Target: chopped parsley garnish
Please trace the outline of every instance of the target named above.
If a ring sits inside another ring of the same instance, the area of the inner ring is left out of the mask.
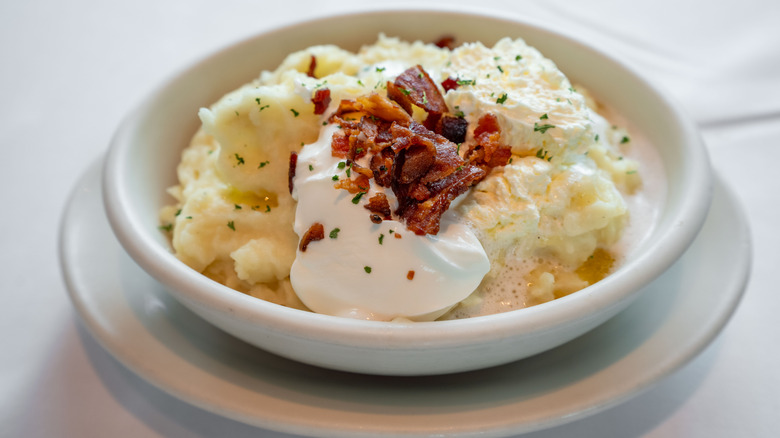
[[[457,82],[458,85],[474,85],[476,84],[476,80],[470,79],[458,79]]]
[[[630,170],[632,171],[627,171],[626,174],[628,174],[628,175],[637,173],[637,171],[635,170]]]
[[[267,213],[271,211],[271,209],[270,205],[266,205],[266,209],[265,212]]]
[[[338,166],[339,169],[344,169],[346,166],[346,162],[342,161],[340,162],[339,162],[337,166]]]
[[[599,141],[599,136],[597,133],[594,138],[594,141],[597,142]]]
[[[333,175],[332,178],[333,181],[337,181],[339,180],[339,176],[337,175]]]
[[[504,71],[500,65],[496,67],[502,74]]]
[[[364,268],[363,268],[366,273],[369,274],[372,272],[372,268],[369,266],[364,266]]]
[[[547,157],[547,151],[543,149],[539,149],[536,154],[536,157],[540,159],[546,159]]]
[[[506,101],[508,97],[507,93],[503,93],[496,101],[496,103],[500,104],[504,104]]]
[[[361,191],[362,192],[359,192],[353,197],[352,202],[354,204],[358,204],[363,195],[367,194],[366,193]]]
[[[364,86],[364,85],[361,80],[357,80],[357,82],[360,86]]]
[[[555,126],[550,124],[543,124],[541,125],[535,122],[534,127],[534,132],[539,132],[544,133],[549,129],[555,128]]]
[[[518,61],[522,59],[522,56],[520,55],[516,55],[515,60],[516,61]]]
[[[234,154],[237,161],[237,165],[243,165],[244,163],[244,159],[237,153]]]
[[[314,170],[313,165],[309,164],[308,167],[310,171],[313,171]]]
[[[628,136],[623,136],[620,142],[622,144],[628,143],[630,140]]]
[[[380,236],[378,238],[378,242],[381,246],[383,244],[384,234],[380,234]]]
[[[237,210],[241,210],[243,208],[238,204],[234,204],[234,208]]]
[[[427,96],[424,90],[423,93],[423,104],[427,104],[428,102]]]
[[[411,92],[405,88],[399,87],[400,91],[405,95],[407,96],[411,94]]]
[[[332,239],[336,239],[338,236],[338,232],[339,234],[340,230],[339,228],[334,228],[334,229],[330,231],[329,236]]]
[[[540,115],[540,120],[544,120],[548,119],[548,114],[546,113],[541,116]]]
[[[171,223],[170,223],[166,225],[162,225],[158,227],[160,229],[167,232],[171,232],[173,228],[173,224]]]
[[[351,172],[350,168],[347,168],[345,172],[347,177],[350,177],[351,176]]]
[[[576,91],[576,89],[572,87],[570,87],[568,88],[571,93],[577,92]]]
[[[240,115],[238,111],[234,111],[236,116],[239,116]]]
[[[496,56],[492,59],[496,60],[496,61],[501,59],[501,58],[500,56]]]
[[[289,110],[295,115],[293,116],[297,117],[299,116],[299,112],[292,108]]]
[[[376,67],[376,72],[381,72],[385,71],[386,68],[384,67]]]
[[[269,105],[264,105],[264,107],[261,103],[261,99],[259,98],[255,98],[255,100],[259,107],[259,111],[263,111],[265,109],[269,107]]]
[[[270,162],[266,160],[266,161],[261,162],[258,167],[258,169],[261,168],[265,167],[266,165],[270,164]]]
[[[229,221],[227,224],[228,228],[229,228],[234,231],[235,231],[235,228],[234,221]]]
[[[181,214],[182,210],[183,209],[178,209],[176,213],[175,214],[176,218],[177,217]]]

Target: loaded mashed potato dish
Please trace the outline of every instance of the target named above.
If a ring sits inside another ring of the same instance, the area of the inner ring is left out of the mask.
[[[380,35],[377,42],[352,53],[333,46],[317,46],[289,55],[275,71],[267,72],[198,113],[203,125],[183,154],[178,170],[179,184],[169,190],[176,202],[161,211],[161,228],[169,232],[176,256],[192,268],[229,287],[267,301],[324,314],[365,319],[417,321],[468,317],[532,306],[570,294],[602,279],[620,262],[620,241],[630,220],[627,200],[642,186],[638,163],[625,153],[633,146],[629,135],[598,114],[599,105],[582,89],[576,89],[555,65],[521,40],[502,39],[492,49],[476,42],[453,47],[449,38],[435,44],[411,43]]]

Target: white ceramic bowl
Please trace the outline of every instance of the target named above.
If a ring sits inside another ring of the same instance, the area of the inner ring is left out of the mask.
[[[694,125],[666,97],[620,61],[573,38],[533,23],[481,13],[415,9],[367,12],[323,18],[270,31],[210,55],[161,86],[121,125],[110,147],[104,167],[104,194],[107,214],[114,231],[131,258],[165,286],[180,302],[212,324],[254,345],[295,360],[339,370],[388,375],[419,375],[466,371],[510,362],[553,348],[596,327],[629,305],[649,282],[663,272],[684,252],[699,231],[709,207],[711,178],[708,157]],[[459,41],[481,41],[489,46],[503,36],[521,37],[555,62],[574,82],[582,84],[629,119],[660,151],[670,187],[653,233],[616,272],[600,282],[567,297],[526,309],[462,320],[404,324],[348,319],[299,311],[256,299],[218,284],[184,265],[172,254],[168,240],[158,228],[158,210],[169,201],[164,190],[175,183],[175,169],[182,151],[199,125],[197,110],[256,77],[261,70],[273,70],[287,54],[315,44],[332,43],[351,50],[375,40],[379,31],[409,40],[435,41],[444,34],[455,34]]]

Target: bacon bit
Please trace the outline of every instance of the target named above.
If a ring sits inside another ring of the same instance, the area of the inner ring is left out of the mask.
[[[468,122],[465,118],[452,116],[444,114],[437,124],[435,132],[443,136],[454,143],[461,143],[465,142],[468,129]]]
[[[319,115],[323,114],[331,102],[330,91],[328,88],[322,88],[316,90],[312,98],[312,102],[315,108],[313,113]]]
[[[409,270],[406,278],[409,280],[413,280],[413,279],[415,275],[415,271],[413,270]]]
[[[304,234],[299,245],[300,252],[305,252],[309,244],[312,242],[324,239],[324,227],[321,223],[315,222]]]
[[[307,74],[310,77],[315,78],[314,72],[316,68],[317,63],[316,61],[316,57],[313,55],[311,55],[311,58]]]
[[[456,89],[460,86],[458,83],[457,79],[450,77],[446,78],[441,84],[442,88],[445,90],[445,94],[448,91]]]
[[[332,138],[331,147],[332,151],[331,152],[332,156],[340,158],[346,158],[349,151],[349,137],[343,132],[335,132]]]
[[[369,178],[364,175],[359,175],[353,179],[347,179],[339,180],[335,185],[334,183],[334,188],[347,190],[351,194],[356,194],[360,192],[367,192],[370,187],[370,183]]]
[[[451,50],[455,48],[454,41],[455,43],[455,39],[453,36],[449,35],[445,35],[435,42],[435,45],[440,48],[445,48]]]
[[[385,194],[381,192],[378,192],[370,198],[364,207],[374,214],[371,214],[372,222],[377,223],[381,223],[382,220],[391,220],[391,211],[388,199]],[[374,216],[379,218],[378,222],[374,221]]]
[[[430,129],[434,128],[436,123],[443,113],[447,112],[447,106],[438,88],[431,78],[420,65],[408,69],[398,76],[393,83],[388,82],[387,87],[388,97],[393,100],[399,103],[407,113],[412,114],[412,105],[415,105],[425,110],[429,114],[424,125]]]
[[[488,170],[491,168],[506,165],[511,157],[511,148],[500,143],[500,128],[496,116],[489,112],[481,117],[474,132],[474,136],[477,143],[467,151],[466,158],[473,163]]]
[[[400,233],[396,232],[395,231],[394,236],[397,239],[401,239],[402,237]]]
[[[293,181],[295,176],[297,163],[297,152],[291,152],[289,161],[288,174],[288,185],[289,191],[292,195],[293,189]]]

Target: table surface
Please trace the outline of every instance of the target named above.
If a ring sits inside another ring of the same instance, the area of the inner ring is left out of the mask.
[[[85,169],[104,152],[119,121],[160,81],[207,52],[271,27],[325,14],[353,10],[352,4],[335,5],[306,0],[285,9],[286,2],[147,0],[124,2],[30,0],[0,3],[0,144],[9,155],[0,162],[0,230],[0,286],[4,300],[0,313],[0,436],[41,437],[131,437],[290,436],[249,426],[203,411],[154,388],[110,356],[86,331],[68,299],[59,264],[57,246],[59,223],[69,192]],[[575,31],[626,60],[674,96],[699,125],[717,172],[741,199],[753,237],[753,263],[750,281],[742,302],[723,332],[694,360],[646,392],[610,410],[527,437],[775,437],[780,424],[780,350],[776,345],[780,299],[770,275],[780,257],[780,235],[775,224],[780,217],[780,181],[772,170],[780,156],[780,2],[772,0],[702,2],[661,0],[636,2],[551,0],[531,3],[506,0],[482,0],[479,5],[495,11],[508,11]],[[428,1],[432,5],[470,5],[474,2]]]

